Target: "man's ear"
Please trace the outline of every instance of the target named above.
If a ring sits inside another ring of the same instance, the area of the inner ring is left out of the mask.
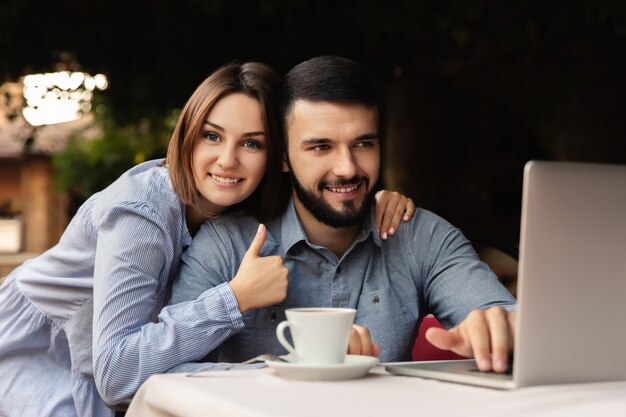
[[[290,171],[289,168],[289,166],[287,162],[287,158],[286,153],[283,153],[282,164],[282,172],[286,173]]]

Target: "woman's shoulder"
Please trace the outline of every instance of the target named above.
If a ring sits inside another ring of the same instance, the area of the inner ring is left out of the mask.
[[[114,182],[97,195],[94,204],[94,211],[101,215],[117,207],[133,209],[144,211],[152,211],[166,218],[172,215],[179,218],[184,207],[173,190],[167,170],[162,160],[151,160],[135,166],[123,174]]]
[[[117,192],[123,195],[134,196],[144,196],[145,199],[151,194],[161,191],[172,191],[172,189],[167,170],[163,163],[163,160],[150,160],[133,167],[120,176],[109,188],[113,188]]]

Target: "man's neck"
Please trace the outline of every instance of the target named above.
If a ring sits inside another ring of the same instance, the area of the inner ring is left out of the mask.
[[[308,241],[314,244],[325,247],[333,252],[340,259],[356,237],[361,228],[361,224],[353,226],[341,228],[335,228],[325,224],[316,219],[302,204],[296,197],[293,200],[296,212],[307,236]]]

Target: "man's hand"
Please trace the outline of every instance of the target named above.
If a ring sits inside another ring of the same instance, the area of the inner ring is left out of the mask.
[[[229,284],[234,292],[241,313],[250,309],[269,306],[280,302],[286,299],[288,283],[288,270],[284,265],[282,257],[278,256],[269,256],[263,257],[259,255],[266,238],[266,227],[261,223],[256,235],[244,257],[236,275]]]
[[[474,310],[457,326],[449,330],[438,328],[429,328],[424,336],[429,342],[440,349],[449,350],[461,355],[475,358],[478,368],[484,372],[492,371],[499,372],[505,372],[509,367],[508,359],[513,350],[516,331],[515,326],[517,313],[508,311],[501,307],[492,307],[484,310],[478,309]]]
[[[373,356],[376,357],[380,354],[381,349],[379,345],[373,342],[369,331],[366,327],[357,324],[353,324],[349,341],[348,354]]]
[[[393,192],[385,190],[382,190],[376,193],[375,198],[376,202],[375,207],[375,222],[380,234],[381,239],[386,240],[389,235],[394,235],[398,228],[401,221],[407,221],[411,219],[415,211],[415,205],[411,199],[397,192]]]

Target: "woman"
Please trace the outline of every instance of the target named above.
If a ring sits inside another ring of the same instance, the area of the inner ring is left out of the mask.
[[[236,307],[237,292],[214,288],[192,302],[164,307],[170,283],[178,268],[181,254],[187,247],[202,222],[232,208],[252,210],[261,220],[278,214],[284,205],[281,166],[282,151],[274,113],[274,96],[279,80],[272,69],[259,62],[240,65],[232,64],[218,69],[199,86],[185,106],[173,134],[165,161],[150,161],[132,168],[107,188],[95,194],[80,208],[56,246],[14,270],[0,290],[0,416],[112,416],[113,412],[108,406],[131,396],[150,375],[163,372],[177,365],[203,357],[224,339],[219,323],[211,321],[218,309]],[[389,210],[383,216],[381,231],[387,231],[396,212],[401,212],[408,201],[392,192],[379,207]],[[250,271],[245,279],[263,279]],[[407,214],[412,215],[413,206],[410,200]]]

